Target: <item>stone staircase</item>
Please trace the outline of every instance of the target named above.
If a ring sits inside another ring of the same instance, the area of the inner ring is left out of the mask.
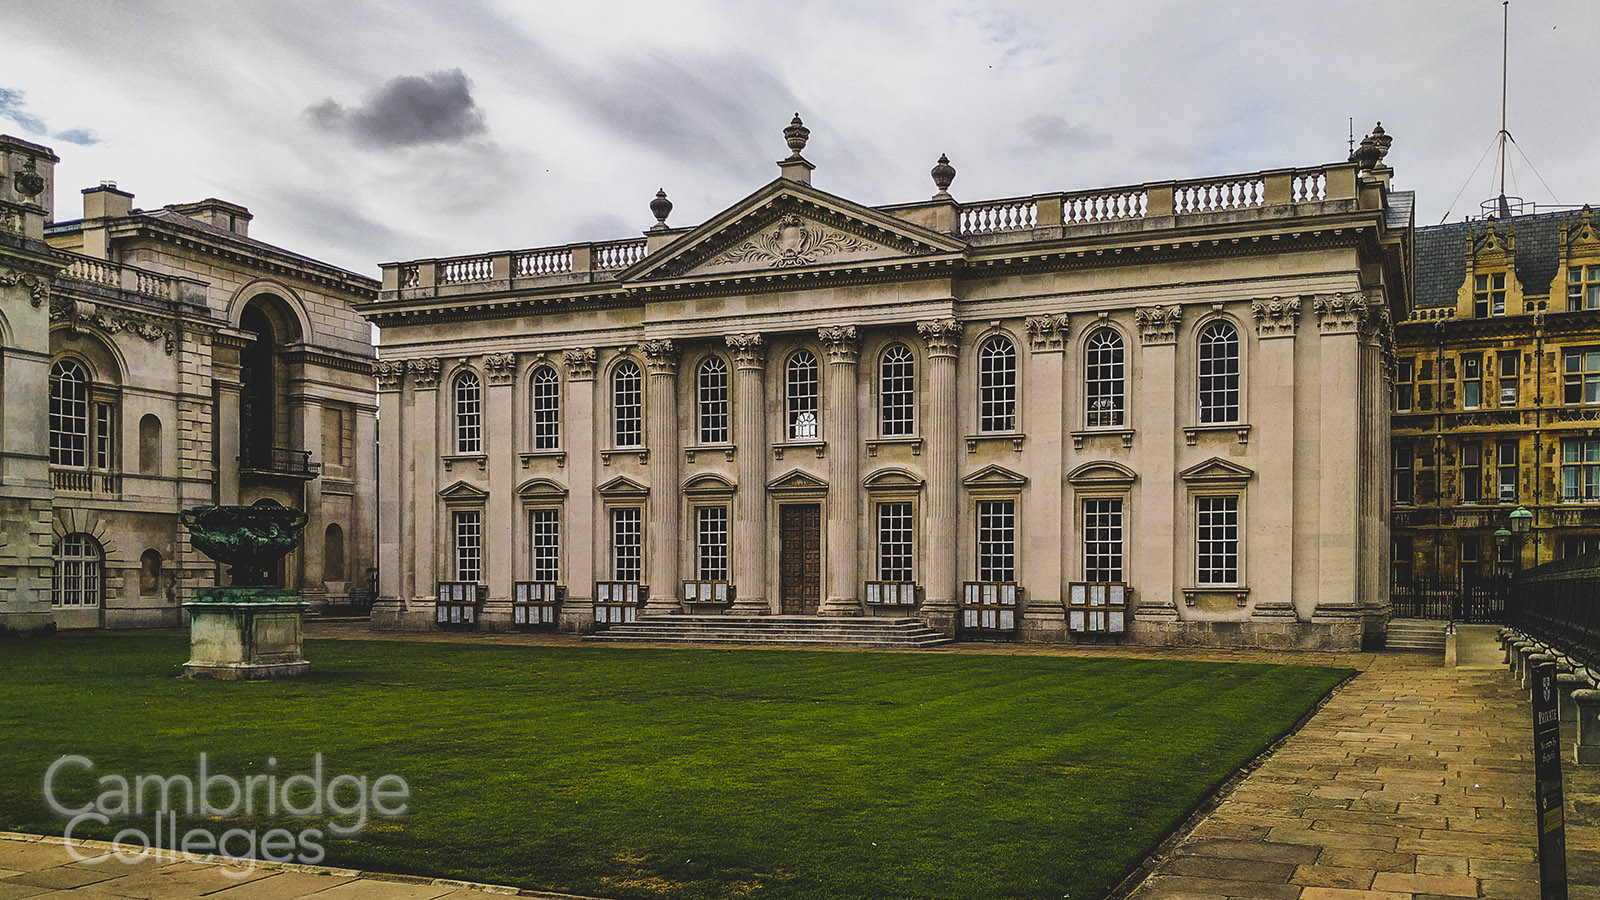
[[[1437,620],[1396,618],[1389,621],[1386,647],[1390,650],[1423,651],[1443,654],[1445,649],[1445,630],[1446,622]]]
[[[858,649],[921,649],[938,647],[951,642],[950,638],[914,618],[702,615],[671,614],[646,616],[633,623],[615,625],[586,637],[585,641],[616,643],[674,643],[831,647]]]

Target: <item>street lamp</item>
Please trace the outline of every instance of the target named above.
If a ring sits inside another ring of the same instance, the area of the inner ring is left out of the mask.
[[[1519,506],[1509,514],[1511,532],[1519,536],[1529,533],[1532,525],[1533,514],[1524,506]]]

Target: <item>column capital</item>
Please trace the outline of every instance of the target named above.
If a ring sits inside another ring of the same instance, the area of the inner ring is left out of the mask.
[[[652,339],[641,342],[640,347],[646,358],[647,367],[651,375],[676,375],[680,351],[671,339]]]
[[[515,353],[496,353],[483,356],[483,365],[488,385],[506,385],[512,382],[515,376],[516,358]]]
[[[1296,297],[1285,298],[1274,297],[1268,300],[1254,300],[1251,305],[1252,314],[1256,320],[1258,335],[1262,337],[1283,336],[1292,336],[1296,333],[1302,302]]]
[[[1175,343],[1177,330],[1181,323],[1183,312],[1181,305],[1139,307],[1135,312],[1135,319],[1142,343],[1148,344]]]
[[[735,363],[738,368],[746,368],[761,369],[764,363],[765,340],[760,333],[742,333],[725,336],[726,345],[733,353]]]
[[[819,327],[818,335],[824,346],[830,364],[854,364],[859,360],[860,342],[857,328],[853,325]]]
[[[1027,317],[1024,321],[1024,326],[1027,333],[1030,349],[1035,352],[1056,351],[1063,349],[1064,343],[1069,334],[1070,318],[1067,313]]]
[[[597,351],[593,348],[566,349],[563,356],[570,380],[593,380],[597,359]]]
[[[915,328],[925,343],[930,357],[953,357],[957,355],[963,324],[954,318],[947,318],[917,322]]]
[[[1367,321],[1370,313],[1366,299],[1359,294],[1339,292],[1334,294],[1320,295],[1314,299],[1313,308],[1318,318],[1319,329],[1324,334],[1350,333],[1359,330]]]
[[[439,358],[426,358],[424,359],[413,359],[406,362],[407,369],[411,374],[411,379],[413,387],[420,390],[435,389],[439,383],[441,371],[441,364]]]
[[[406,364],[401,361],[375,360],[372,365],[372,373],[376,380],[380,391],[398,391],[402,385]],[[234,389],[238,389],[238,385],[233,385]]]

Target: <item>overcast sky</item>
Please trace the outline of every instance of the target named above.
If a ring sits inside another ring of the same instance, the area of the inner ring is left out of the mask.
[[[920,201],[934,192],[927,170],[945,152],[959,171],[951,193],[968,201],[1344,160],[1351,116],[1359,139],[1379,119],[1392,137],[1396,187],[1418,191],[1418,225],[1463,217],[1494,193],[1488,150],[1499,127],[1501,3],[1496,0],[1346,2],[1153,0],[1042,0],[1030,3],[713,0],[634,3],[386,0],[220,3],[178,0],[0,3],[6,60],[0,68],[0,131],[52,146],[58,154],[57,219],[81,215],[80,189],[113,179],[144,209],[216,196],[252,209],[252,236],[374,276],[383,261],[635,236],[654,221],[647,206],[658,187],[670,194],[673,226],[697,224],[772,179],[786,150],[780,132],[797,110],[808,125],[815,186],[869,205]],[[1600,203],[1600,1],[1516,0],[1511,4],[1511,192],[1541,203]]]

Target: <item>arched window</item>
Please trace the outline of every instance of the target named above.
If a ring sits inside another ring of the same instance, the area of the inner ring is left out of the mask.
[[[790,440],[813,440],[819,438],[818,415],[818,397],[819,375],[817,358],[809,351],[802,349],[791,356],[786,368],[786,397],[788,436]]]
[[[59,607],[95,607],[100,605],[102,593],[102,562],[101,547],[92,536],[82,533],[72,533],[59,538],[54,549],[53,562],[52,605]]]
[[[327,582],[346,582],[345,563],[345,543],[342,527],[336,523],[332,523],[326,528],[324,542],[322,581]]]
[[[159,475],[161,448],[161,421],[155,414],[147,414],[140,419],[139,438],[139,470],[142,475]]]
[[[642,447],[642,383],[639,366],[630,360],[625,360],[614,369],[612,380],[612,391],[615,447]]]
[[[533,372],[532,385],[532,409],[534,450],[554,450],[560,447],[560,383],[554,369],[548,366],[542,366]]]
[[[712,356],[707,358],[698,366],[698,395],[699,439],[701,444],[719,444],[729,442],[729,380],[727,364],[720,357]]]
[[[1016,381],[1017,375],[1015,346],[1009,338],[996,335],[985,342],[979,350],[979,431],[984,432],[1010,432],[1016,429]]]
[[[1085,358],[1085,394],[1086,428],[1124,427],[1125,369],[1124,345],[1120,334],[1111,328],[1103,328],[1092,334],[1086,345]]]
[[[152,548],[145,551],[140,557],[139,593],[141,597],[157,596],[160,592],[162,559],[160,552]]]
[[[87,466],[89,427],[89,378],[83,366],[74,360],[62,359],[53,364],[50,375],[49,444],[51,465],[83,468]]]
[[[456,454],[477,454],[482,452],[482,433],[481,386],[478,378],[473,372],[463,372],[455,378],[454,389],[456,435]]]
[[[1226,321],[1216,321],[1206,326],[1200,333],[1198,361],[1198,402],[1199,420],[1200,424],[1233,423],[1239,422],[1239,344],[1237,330]]]
[[[880,433],[886,437],[912,435],[915,429],[915,400],[916,394],[915,361],[912,352],[904,344],[894,344],[885,349],[880,358],[879,383]]]

